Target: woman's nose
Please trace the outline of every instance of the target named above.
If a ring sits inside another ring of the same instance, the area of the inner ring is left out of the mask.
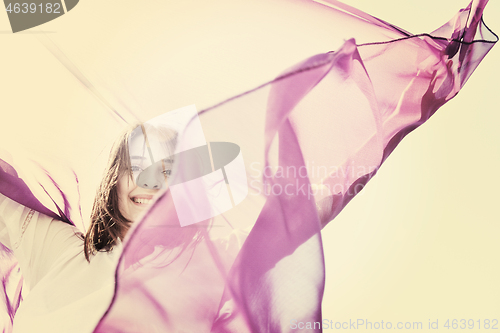
[[[160,177],[161,173],[157,172],[155,172],[156,169],[154,165],[150,167],[141,172],[137,178],[136,183],[138,186],[147,189],[151,189],[158,190],[163,188],[164,182],[165,180]]]

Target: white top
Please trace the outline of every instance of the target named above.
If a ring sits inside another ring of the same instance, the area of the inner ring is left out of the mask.
[[[38,332],[65,333],[92,332],[109,305],[114,292],[114,275],[121,248],[116,249],[109,253],[99,252],[92,258],[90,264],[85,258],[83,248],[83,234],[75,227],[29,209],[0,194],[0,242],[12,250],[19,263],[24,278],[23,293],[23,300],[15,316],[13,333],[29,333]]]

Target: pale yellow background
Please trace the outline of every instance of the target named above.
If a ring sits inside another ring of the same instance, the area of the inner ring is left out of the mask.
[[[40,41],[54,40],[75,64],[98,85],[102,82],[116,82],[109,89],[125,93],[125,82],[133,82],[139,102],[127,95],[119,100],[103,91],[109,102],[126,114],[126,107],[137,113],[148,110],[165,111],[195,103],[201,108],[255,86],[271,78],[290,65],[310,55],[337,48],[343,39],[327,28],[329,22],[296,10],[297,1],[130,1],[84,0],[70,12],[59,19],[23,33],[11,35],[6,13],[0,12],[0,139],[13,150],[20,146],[43,147],[46,139],[52,143],[51,152],[64,151],[75,156],[92,181],[82,181],[82,194],[91,198],[105,157],[106,148],[113,139],[106,129],[99,130],[95,137],[73,142],[65,140],[66,134],[79,130],[93,119],[97,122],[106,109],[46,49]],[[499,241],[500,129],[499,101],[500,53],[497,45],[486,58],[457,97],[442,108],[424,125],[405,139],[366,188],[323,233],[327,276],[323,312],[324,318],[336,321],[367,319],[373,322],[423,322],[425,332],[429,321],[439,320],[440,328],[447,319],[500,319],[500,245]],[[430,32],[451,18],[468,1],[450,0],[351,0],[346,2],[413,33]],[[500,3],[492,0],[485,11],[485,22],[496,32],[500,32]],[[159,59],[143,50],[153,43],[163,43],[168,57]],[[154,68],[147,67],[148,62],[167,66],[168,78],[156,78]],[[86,158],[96,147],[104,151],[99,158],[91,161]],[[88,115],[75,125],[73,116],[83,110]],[[41,127],[45,127],[44,135],[31,135]]]

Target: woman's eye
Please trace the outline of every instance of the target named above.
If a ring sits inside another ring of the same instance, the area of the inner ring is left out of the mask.
[[[162,173],[163,174],[166,176],[170,176],[171,174],[171,170],[163,170]]]
[[[143,170],[141,167],[135,165],[131,166],[132,173],[133,172],[142,172]]]

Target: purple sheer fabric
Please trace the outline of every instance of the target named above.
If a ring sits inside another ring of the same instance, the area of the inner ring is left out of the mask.
[[[337,51],[315,56],[292,68],[274,80],[255,89],[200,112],[200,118],[208,140],[234,142],[240,146],[248,173],[250,193],[245,203],[224,214],[189,228],[179,228],[169,191],[164,193],[141,222],[136,224],[125,243],[123,255],[116,274],[117,286],[113,302],[95,332],[177,331],[250,332],[292,332],[292,322],[320,322],[324,275],[321,227],[335,217],[369,180],[405,135],[426,121],[442,105],[456,95],[474,69],[493,45],[496,37],[480,20],[486,1],[475,1],[451,21],[433,33],[413,36],[385,23],[354,10],[343,15],[363,17],[373,29],[384,29],[394,38],[388,41],[358,45],[350,39]],[[251,230],[246,238],[237,233],[249,226]],[[332,5],[351,10],[335,1],[329,1]],[[183,166],[180,160],[177,171],[182,174]],[[321,209],[318,217],[315,199]]]
[[[34,195],[26,184],[18,175],[14,168],[6,162],[0,159],[0,192],[11,199],[22,204],[27,207],[35,210],[51,217],[71,224],[70,220],[69,220],[56,203],[56,205],[59,210],[60,215],[56,214],[43,205]],[[68,212],[69,205],[65,205],[65,211]],[[56,188],[57,184],[55,184]]]
[[[17,260],[9,249],[0,243],[0,272],[2,287],[0,291],[3,306],[0,312],[3,317],[3,332],[11,332],[14,316],[22,300],[22,294],[23,278]],[[56,214],[44,206],[33,194],[26,184],[18,175],[14,168],[6,162],[0,159],[0,192],[11,199],[37,211],[64,222],[71,223],[60,210],[61,215]]]
[[[180,227],[170,192],[164,192],[142,220],[134,225],[124,242],[124,250],[116,274],[116,290],[114,299],[94,332],[277,332],[300,331],[292,329],[291,322],[320,322],[324,280],[324,268],[321,229],[338,214],[375,174],[382,163],[406,135],[427,120],[441,106],[455,96],[498,38],[480,20],[486,1],[474,1],[447,24],[430,34],[414,35],[333,0],[329,0],[330,10],[371,31],[389,37],[384,40],[358,45],[354,39],[347,40],[337,51],[314,56],[288,70],[272,81],[200,112],[199,116],[208,141],[235,142],[241,149],[247,173],[249,193],[244,202],[227,212],[191,226]],[[0,164],[0,192],[27,206],[59,219],[71,218],[68,201],[57,216],[42,205],[7,164]],[[180,143],[189,140],[189,127],[179,139]],[[7,277],[13,268],[2,266],[2,276]],[[177,161],[178,176],[182,178],[183,161]]]
[[[2,277],[1,284],[2,287],[0,293],[1,297],[2,309],[0,312],[2,314],[3,332],[11,332],[14,316],[22,300],[21,292],[22,290],[23,278],[17,261],[9,249],[0,244],[0,272]]]

